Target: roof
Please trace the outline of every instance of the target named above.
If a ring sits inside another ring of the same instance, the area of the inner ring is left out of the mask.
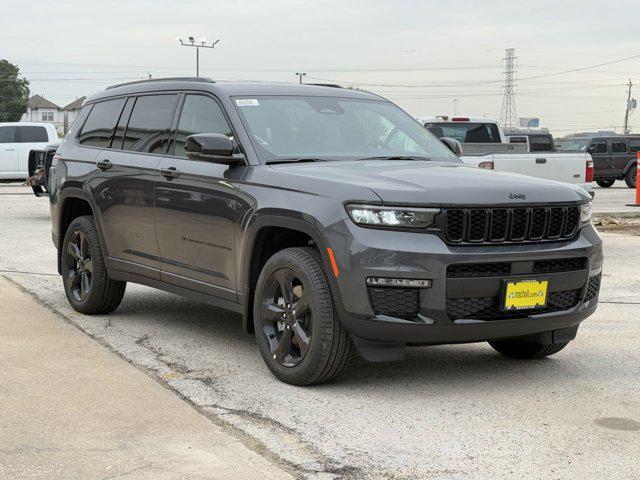
[[[41,96],[36,94],[28,99],[28,107],[33,108],[31,109],[45,108],[60,109],[60,107],[49,100]]]
[[[63,110],[72,110],[81,109],[82,106],[87,97],[85,96],[81,96],[75,100],[64,107],[63,106]]]
[[[107,87],[105,91],[87,98],[87,102],[92,102],[101,98],[146,92],[173,90],[189,90],[208,91],[219,96],[272,95],[301,95],[371,99],[380,100],[379,96],[371,93],[355,90],[339,88],[332,86],[324,86],[294,83],[276,82],[256,82],[215,81],[204,78],[185,77],[181,78],[152,79]]]

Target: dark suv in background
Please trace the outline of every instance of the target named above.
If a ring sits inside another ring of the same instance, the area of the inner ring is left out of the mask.
[[[594,176],[596,182],[600,187],[607,188],[612,186],[616,180],[624,180],[629,188],[635,188],[637,172],[637,153],[640,149],[640,135],[617,135],[611,136],[576,137],[563,141],[560,150],[565,151],[576,151],[589,152],[593,158],[595,171]]]
[[[514,358],[538,358],[556,353],[575,337],[579,324],[596,310],[603,257],[600,238],[590,222],[590,197],[584,189],[550,181],[465,167],[453,153],[455,141],[437,139],[400,108],[376,95],[341,88],[287,84],[216,82],[205,79],[159,79],[112,87],[88,100],[52,162],[49,179],[53,240],[58,250],[58,267],[70,305],[86,314],[107,314],[118,307],[128,282],[141,283],[242,313],[244,330],[256,334],[259,349],[269,369],[282,381],[302,385],[327,381],[340,374],[356,349],[368,361],[401,360],[406,346],[487,341],[500,353]]]

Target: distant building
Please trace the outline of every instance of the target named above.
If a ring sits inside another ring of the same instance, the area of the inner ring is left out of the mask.
[[[75,100],[64,107],[61,107],[40,95],[35,94],[28,99],[28,103],[27,112],[22,116],[21,121],[26,122],[45,122],[54,124],[59,133],[65,134],[77,116],[86,97],[83,96]]]

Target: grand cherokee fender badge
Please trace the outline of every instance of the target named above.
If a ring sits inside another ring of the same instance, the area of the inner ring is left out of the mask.
[[[526,200],[526,195],[522,193],[510,193],[509,196],[510,199],[513,199]]]

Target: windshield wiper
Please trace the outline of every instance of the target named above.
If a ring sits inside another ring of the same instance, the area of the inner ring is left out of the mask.
[[[265,163],[269,165],[276,164],[294,163],[311,162],[325,162],[329,160],[319,158],[307,157],[293,157],[291,158],[287,158],[270,160]]]
[[[431,161],[431,158],[427,157],[417,156],[412,156],[394,155],[392,156],[376,156],[361,158],[358,160],[402,160],[423,161]]]

